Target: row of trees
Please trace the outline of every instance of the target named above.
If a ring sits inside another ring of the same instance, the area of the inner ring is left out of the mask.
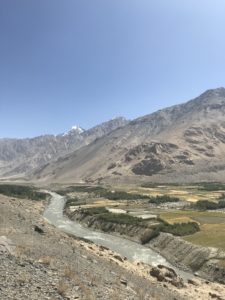
[[[0,185],[0,194],[6,195],[6,196],[19,198],[35,200],[45,200],[48,196],[48,194],[41,192],[38,191],[33,187],[18,185],[17,185],[4,184]]]
[[[180,199],[176,197],[172,197],[167,195],[161,195],[163,196],[150,197],[149,203],[159,204],[171,202],[176,202],[180,201]]]
[[[215,202],[210,201],[206,200],[200,200],[195,203],[191,204],[191,208],[193,209],[202,210],[202,211],[207,210],[212,210],[221,209],[225,208],[225,200],[219,200],[217,203]]]
[[[195,222],[181,223],[169,224],[166,222],[162,220],[161,219],[161,223],[150,230],[146,231],[141,238],[141,243],[144,244],[148,243],[151,240],[156,237],[160,234],[160,232],[170,233],[176,236],[184,236],[193,234],[199,231],[200,231],[200,229],[199,225]]]

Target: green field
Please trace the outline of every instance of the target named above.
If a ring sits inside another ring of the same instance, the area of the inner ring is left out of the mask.
[[[182,237],[186,240],[195,244],[203,246],[219,248],[225,250],[225,213],[212,211],[184,210],[170,210],[162,209],[159,213],[160,218],[161,218],[170,224],[180,223],[197,222],[200,227],[200,231],[192,235]],[[125,187],[126,192],[143,194],[148,196],[167,195],[171,197],[176,197],[182,200],[194,203],[200,200],[206,200],[216,202],[225,193],[225,185],[216,183],[199,183],[191,185],[176,185],[164,184],[166,185],[158,184],[151,184],[140,187]]]
[[[182,237],[186,240],[195,244],[203,246],[215,247],[225,250],[225,213],[217,211],[201,211],[196,207],[194,208],[190,206],[188,209],[174,207],[174,208],[160,206],[160,200],[155,208],[150,205],[149,200],[155,197],[154,201],[161,198],[163,197],[157,198],[157,196],[168,196],[171,198],[176,198],[191,203],[195,203],[200,200],[206,200],[218,203],[219,200],[225,192],[225,185],[217,183],[196,183],[198,184],[187,185],[151,184],[143,186],[125,186],[107,187],[107,189],[103,187],[76,187],[70,188],[69,192],[74,192],[73,196],[80,195],[76,192],[85,192],[86,205],[81,205],[81,207],[86,208],[102,206],[119,207],[126,210],[128,212],[137,212],[142,210],[146,213],[154,214],[156,215],[169,224],[186,223],[195,222],[200,226],[200,231],[190,235]],[[86,196],[89,191],[89,197]]]

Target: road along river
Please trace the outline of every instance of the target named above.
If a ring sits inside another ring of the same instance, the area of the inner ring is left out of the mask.
[[[90,229],[84,227],[80,224],[76,222],[70,220],[63,214],[63,210],[66,202],[66,197],[64,197],[52,192],[48,192],[52,197],[50,203],[44,212],[44,216],[47,221],[64,232],[74,236],[86,239],[91,241],[98,245],[101,245],[107,247],[123,256],[127,257],[128,260],[133,261],[140,261],[151,265],[156,266],[160,264],[173,268],[179,275],[185,279],[193,277],[193,275],[187,272],[185,272],[173,266],[163,257],[154,251],[142,245],[123,238],[100,232],[97,232]]]

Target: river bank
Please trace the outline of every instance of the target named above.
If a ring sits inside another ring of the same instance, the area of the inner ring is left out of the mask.
[[[77,222],[72,221],[64,215],[64,209],[66,201],[66,198],[55,193],[51,193],[52,197],[52,201],[46,209],[44,213],[44,217],[52,224],[67,233],[79,237],[89,240],[93,242],[98,245],[106,247],[118,253],[123,257],[125,257],[131,261],[138,261],[154,266],[160,265],[164,265],[175,269],[177,273],[181,276],[186,280],[193,277],[193,275],[189,273],[183,271],[173,266],[162,256],[155,251],[140,244],[131,240],[122,237],[101,232],[92,230],[84,226]]]
[[[225,286],[215,283],[211,283],[196,278],[189,282],[177,287],[170,283],[169,278],[162,277],[158,270],[137,261],[132,262],[115,252],[106,248],[63,233],[64,228],[59,229],[49,224],[42,214],[46,206],[46,202],[36,202],[25,199],[16,199],[0,196],[0,236],[7,236],[14,251],[10,254],[6,248],[4,252],[0,252],[0,279],[2,283],[0,293],[0,299],[15,300],[29,299],[34,300],[42,299],[47,300],[77,299],[108,300],[114,299],[123,300],[158,299],[163,300],[224,299]],[[60,211],[51,206],[52,217]],[[57,199],[61,204],[62,198],[50,200],[53,205]],[[174,277],[173,272],[168,270],[167,273]]]
[[[150,269],[143,265],[132,263],[123,259],[116,253],[112,251],[74,237],[69,236],[48,223],[42,214],[47,203],[6,197],[0,195],[0,278],[1,284],[0,299],[13,300],[37,300],[41,299],[46,300],[80,299],[87,300],[106,300],[117,299],[121,300],[157,299],[170,300],[179,299],[186,300],[185,289],[178,293],[176,287],[168,283],[158,283],[156,279],[149,275]]]
[[[64,209],[66,201],[66,198],[59,195],[55,193],[51,193],[52,197],[52,201],[48,207],[45,211],[45,217],[56,226],[65,232],[79,236],[92,241],[96,244],[101,245],[107,246],[121,255],[124,256],[124,252],[128,256],[124,258],[127,262],[127,258],[132,262],[134,259],[139,260],[143,263],[152,264],[161,264],[158,262],[163,261],[167,269],[171,271],[171,265],[161,255],[157,255],[154,251],[135,242],[129,241],[125,239],[119,237],[98,232],[89,229],[82,226],[77,222],[73,222],[67,218],[64,214]],[[194,280],[190,279],[183,285],[183,288],[188,287],[189,291],[194,287],[199,286],[203,287],[205,283],[209,286],[217,284],[213,282],[205,281],[199,278]],[[224,299],[223,294],[219,295],[210,293],[209,291],[208,296],[203,297],[205,290],[202,290],[202,294],[193,296],[189,299],[206,299],[206,297],[210,298]],[[176,268],[174,268],[182,278],[190,278],[190,274]],[[225,289],[225,285],[217,285]],[[194,288],[194,293],[198,291],[198,289]],[[147,273],[151,275],[151,271]],[[162,278],[160,274],[160,281]],[[137,265],[140,265],[139,261]],[[196,285],[196,280],[198,282]],[[136,261],[133,262],[136,264]]]
[[[225,284],[225,268],[220,262],[225,259],[225,253],[221,250],[214,248],[201,247],[188,242],[178,237],[167,233],[161,232],[160,235],[153,238],[145,246],[155,251],[167,259],[172,265],[184,270],[197,274],[205,279],[222,283]],[[126,224],[109,221],[105,221],[96,217],[93,215],[89,215],[84,212],[79,210],[72,213],[69,209],[65,209],[65,214],[72,220],[80,223],[89,228],[96,231],[105,232],[130,240],[140,244],[145,234],[149,229],[138,224]]]

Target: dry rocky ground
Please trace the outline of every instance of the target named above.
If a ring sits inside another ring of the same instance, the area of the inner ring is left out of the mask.
[[[180,300],[185,299],[225,299],[225,286],[219,284],[207,282],[196,278],[188,283],[184,283],[172,271],[163,267],[157,268],[152,268],[137,262],[132,263],[106,248],[97,246],[91,243],[68,236],[47,224],[42,215],[45,203],[11,198],[0,196],[0,299],[11,299],[15,300],[30,299],[48,300],[65,299],[140,299]]]

